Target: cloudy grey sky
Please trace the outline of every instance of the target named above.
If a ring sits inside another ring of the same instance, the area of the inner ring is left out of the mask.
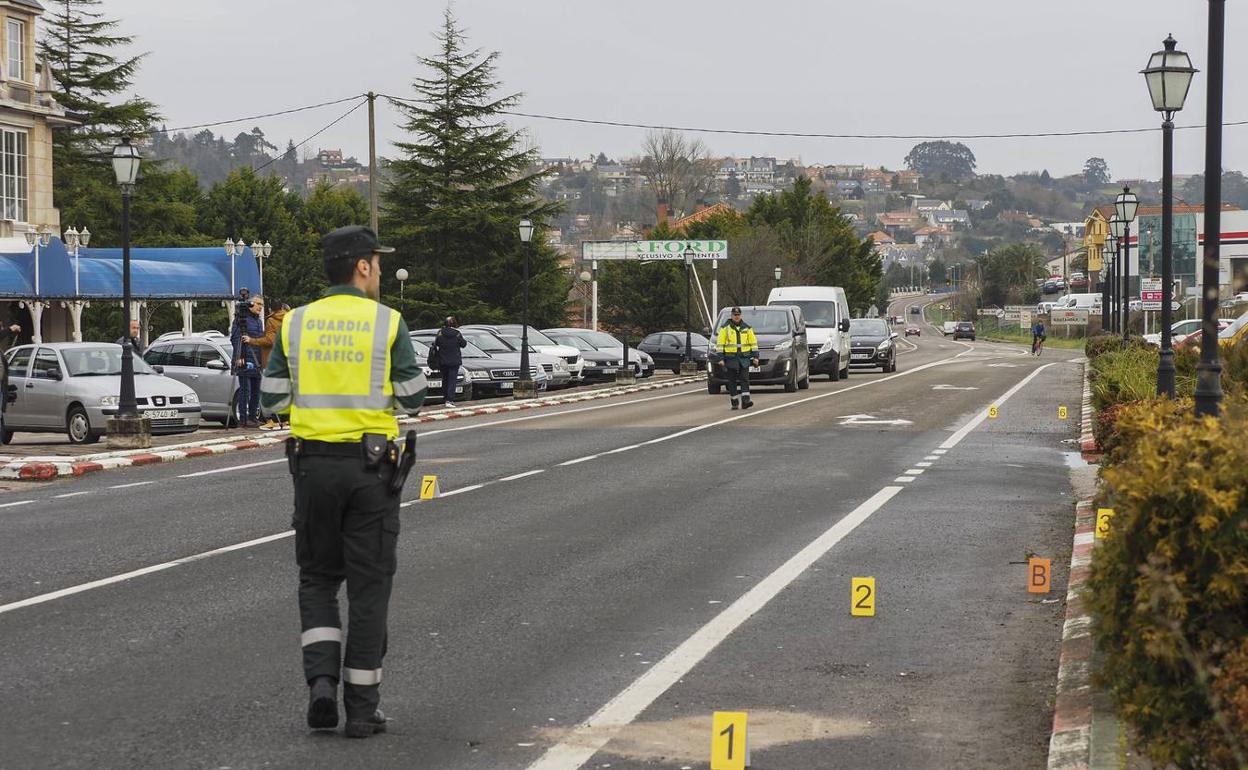
[[[1201,0],[721,0],[711,3],[680,0],[456,0],[454,8],[475,46],[501,52],[499,74],[506,90],[524,92],[521,111],[609,120],[765,131],[878,134],[967,134],[1128,128],[1157,125],[1140,70],[1168,32],[1205,69],[1207,4]],[[417,55],[432,52],[443,0],[336,2],[321,0],[105,0],[105,7],[150,55],[135,85],[162,106],[171,127],[257,114],[365,92],[409,95]],[[1005,173],[1046,168],[1055,175],[1077,172],[1087,156],[1105,156],[1115,176],[1158,176],[1160,137],[1149,135],[968,141],[983,172]],[[715,154],[796,156],[808,162],[899,166],[912,142],[703,135]],[[645,131],[518,119],[546,156],[625,155],[636,153]],[[1228,2],[1225,118],[1248,121],[1248,1]],[[342,113],[343,107],[330,108],[259,122],[272,141],[303,140]],[[367,149],[366,114],[362,109],[309,144],[364,156]],[[1178,133],[1175,164],[1180,174],[1203,169],[1203,132]],[[1248,125],[1225,130],[1225,167],[1248,171]],[[1179,125],[1203,123],[1205,80],[1198,74]],[[378,113],[382,154],[401,136],[398,114],[386,106]],[[230,136],[252,124],[225,128]]]

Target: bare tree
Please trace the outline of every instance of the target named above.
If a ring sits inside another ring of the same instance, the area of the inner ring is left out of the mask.
[[[787,272],[791,266],[783,259],[779,239],[770,227],[750,227],[733,236],[731,258],[720,265],[721,306],[763,304],[774,282],[774,268],[781,264]],[[711,313],[717,313],[720,308],[714,308]]]
[[[692,138],[671,130],[661,130],[648,133],[643,143],[643,157],[640,170],[648,187],[654,191],[659,200],[665,201],[676,211],[689,210],[690,204],[708,193],[713,185],[717,162],[710,155],[709,149],[700,139]]]

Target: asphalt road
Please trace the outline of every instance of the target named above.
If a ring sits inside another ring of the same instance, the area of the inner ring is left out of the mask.
[[[422,432],[417,475],[437,473],[444,498],[419,503],[415,481],[408,485],[382,692],[390,733],[362,742],[306,732],[288,481],[278,452],[259,451],[20,488],[0,497],[0,768],[496,768],[707,767],[711,711],[748,711],[754,767],[981,768],[1042,766],[1047,747],[1072,521],[1067,459],[1077,429],[1081,368],[1062,350],[1034,359],[1014,345],[952,343],[927,326],[924,337],[906,342],[896,376],[855,370],[850,379],[791,394],[763,389],[750,412],[729,412],[727,400],[693,387],[529,413],[458,420]],[[875,577],[879,609],[873,618],[850,617],[850,578]],[[1026,554],[1053,558],[1053,592],[1045,597],[1025,592]]]

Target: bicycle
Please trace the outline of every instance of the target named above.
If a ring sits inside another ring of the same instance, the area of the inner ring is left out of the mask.
[[[1031,350],[1032,355],[1039,357],[1041,353],[1046,337],[1044,336],[1040,336],[1033,339],[1032,352]]]

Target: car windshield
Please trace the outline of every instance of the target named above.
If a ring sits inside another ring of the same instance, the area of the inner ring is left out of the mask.
[[[880,319],[850,319],[850,332],[851,336],[887,336],[889,332],[888,328],[884,321]]]
[[[830,328],[837,325],[837,305],[834,301],[818,300],[783,300],[772,303],[779,305],[792,305],[800,308],[807,325],[811,327]]]
[[[581,351],[591,352],[599,349],[588,341],[578,336],[569,334],[552,334],[551,337],[559,344],[576,348]]]
[[[742,312],[742,316],[745,323],[752,327],[756,334],[784,334],[790,331],[789,317],[791,313],[787,310],[779,309],[745,308]],[[726,313],[721,316],[719,326],[722,327],[727,325],[730,319],[730,315]]]
[[[466,343],[465,347],[461,349],[461,358],[479,358],[483,359],[491,357],[471,341],[466,339]],[[431,336],[427,337],[412,337],[413,344],[418,356],[427,357],[430,346],[435,338]],[[417,347],[417,344],[423,346],[423,351]]]
[[[499,353],[516,352],[518,348],[513,348],[504,340],[489,332],[472,330],[467,330],[462,333],[469,341],[487,353]]]
[[[117,376],[121,374],[121,361],[122,347],[115,345],[80,348],[65,348],[60,351],[64,360],[69,377],[98,376]],[[153,375],[157,373],[140,356],[134,355],[132,358],[135,374]]]
[[[577,331],[574,336],[581,339],[588,340],[590,344],[598,349],[605,350],[612,350],[622,348],[622,343],[611,335],[604,332],[586,330],[584,331]]]
[[[546,335],[534,328],[530,328],[528,332],[528,337],[531,345],[554,345],[559,344],[552,340]],[[497,327],[499,331],[517,337],[521,336],[522,328],[520,325],[508,325]]]
[[[516,351],[522,350],[523,342],[520,337],[508,334],[501,334],[500,337]],[[529,346],[529,352],[534,354],[538,352],[531,342]]]

